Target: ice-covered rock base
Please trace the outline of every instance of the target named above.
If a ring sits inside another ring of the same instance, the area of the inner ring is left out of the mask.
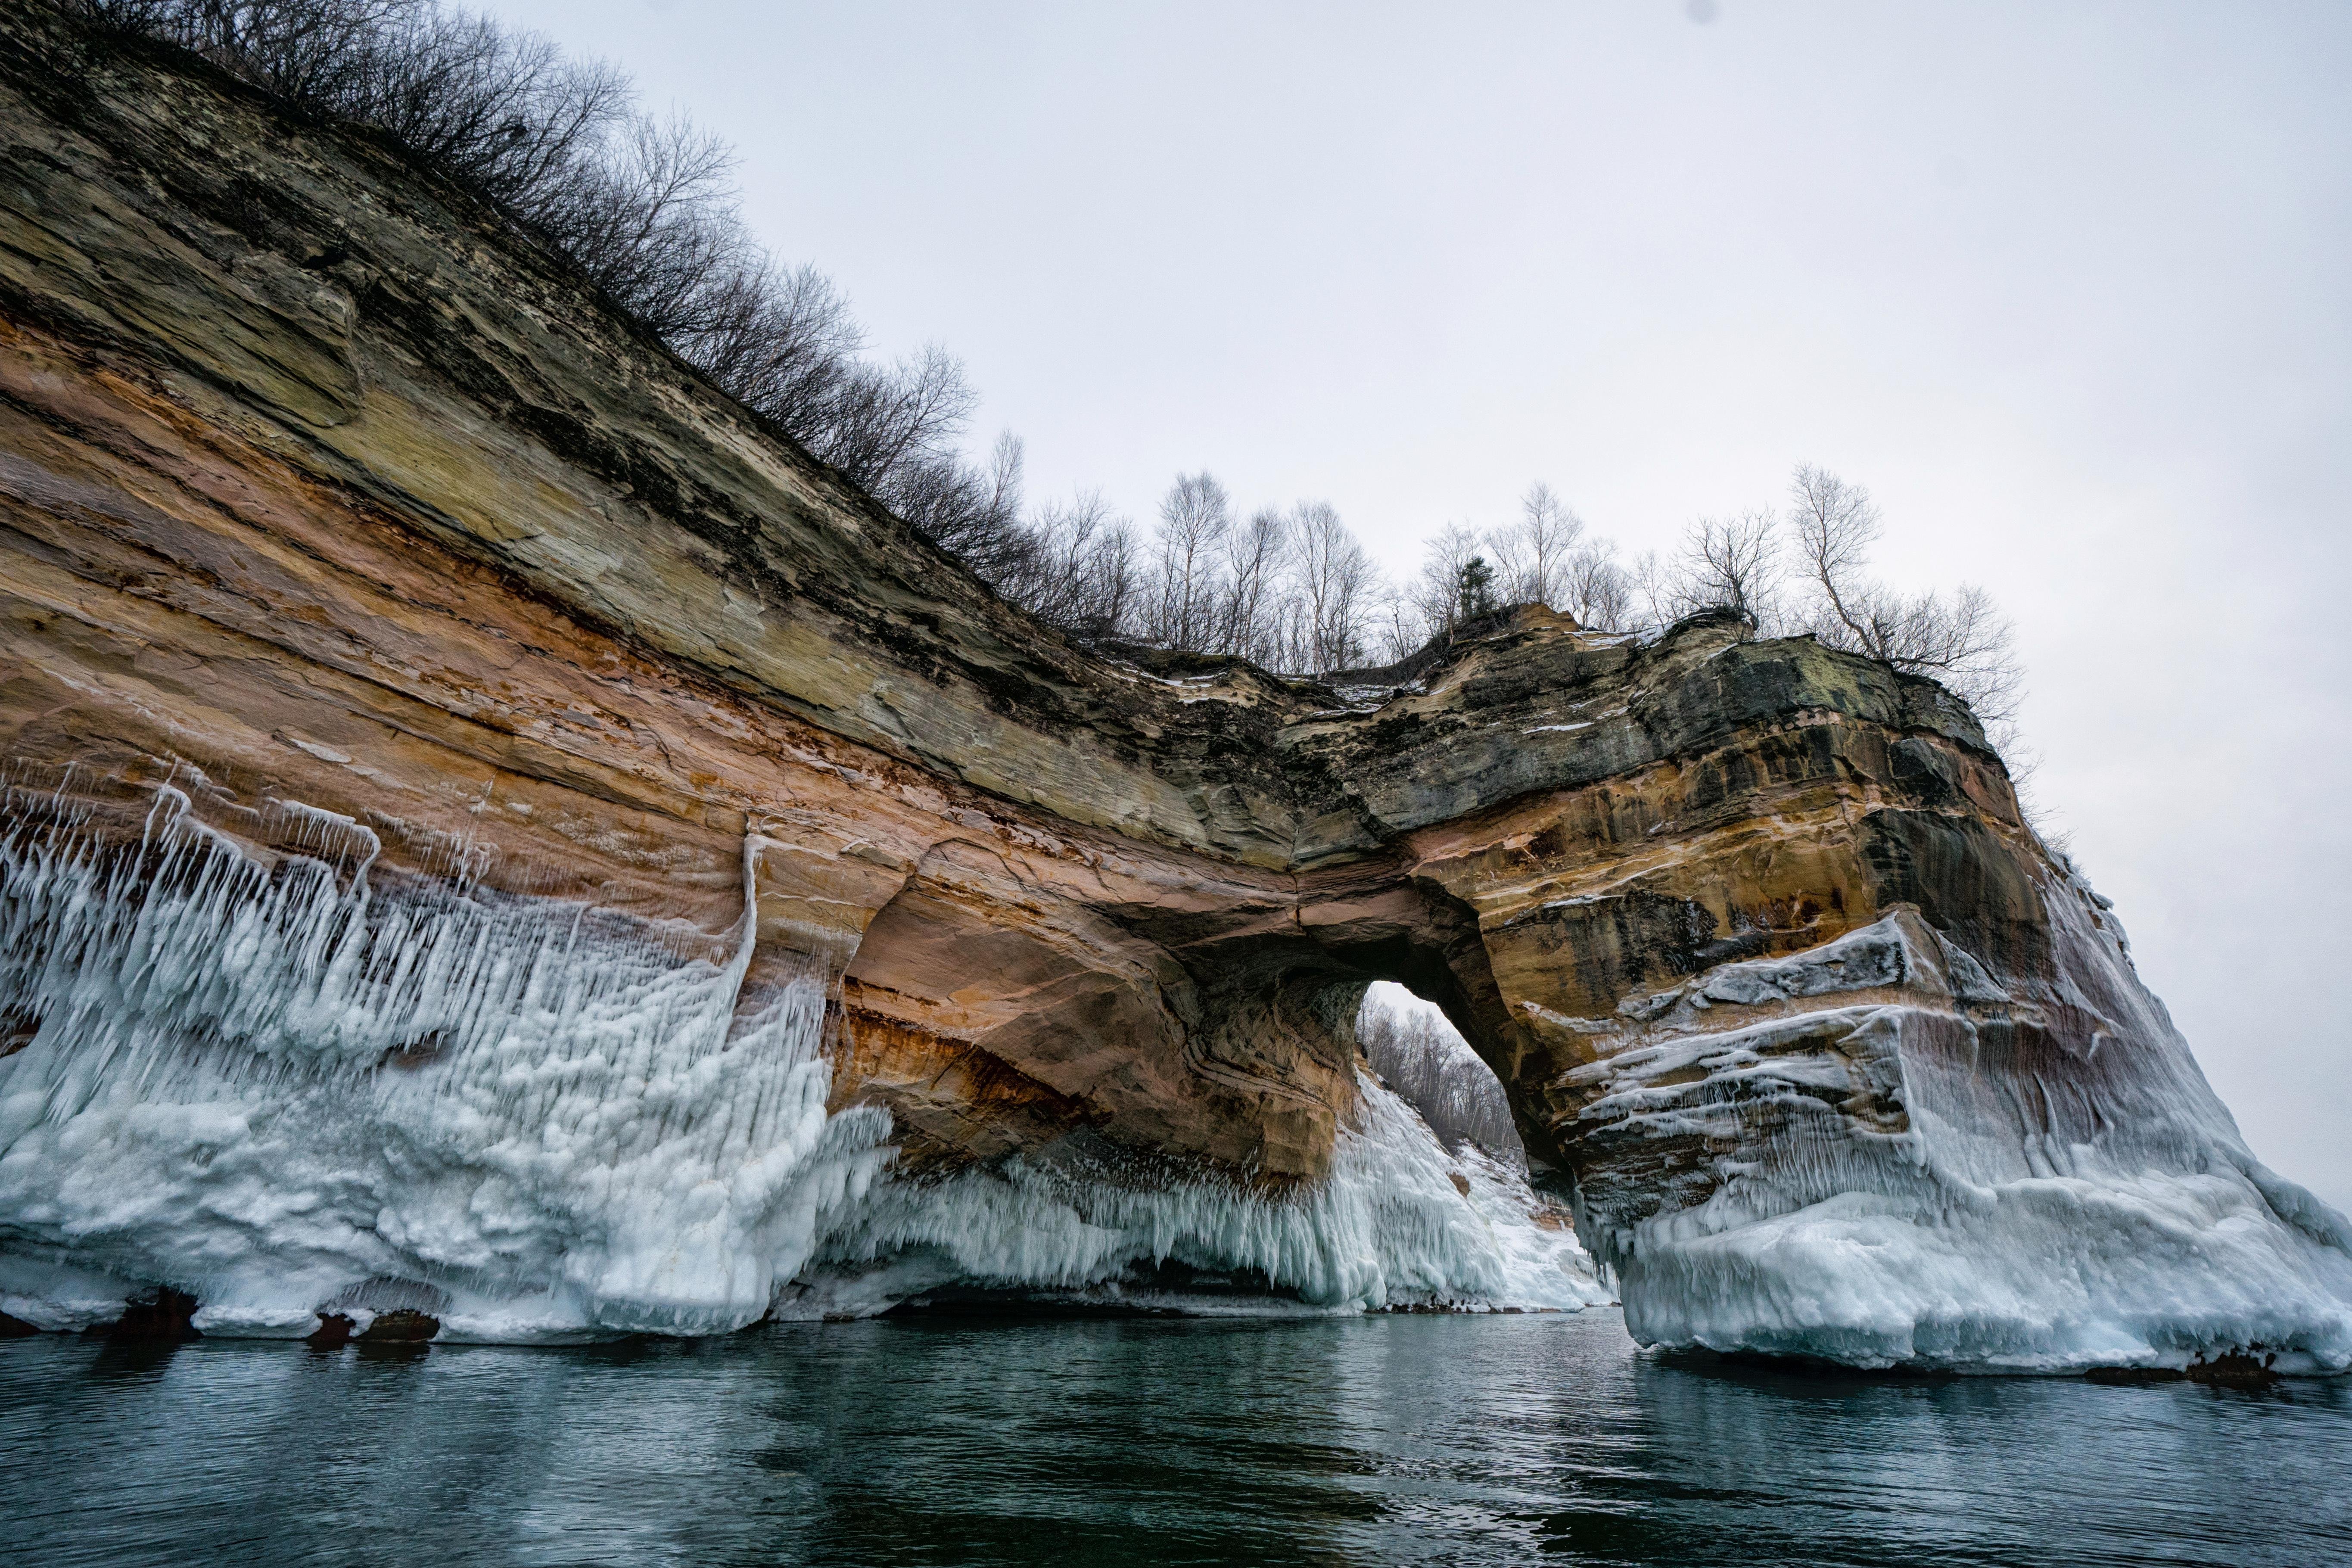
[[[1199,1180],[1139,1186],[1112,1172],[1015,1163],[927,1183],[889,1173],[888,1115],[860,1107],[828,1114],[822,976],[744,994],[755,933],[748,848],[746,916],[731,938],[634,924],[583,907],[470,893],[460,881],[383,879],[366,826],[282,803],[244,839],[195,821],[187,795],[163,787],[135,828],[99,832],[88,806],[15,789],[0,858],[0,1002],[12,1047],[0,1060],[0,1311],[47,1329],[77,1329],[120,1318],[126,1297],[164,1284],[195,1296],[201,1332],[299,1338],[336,1313],[362,1331],[384,1304],[433,1315],[444,1338],[509,1341],[730,1331],[769,1315],[866,1314],[945,1283],[1113,1294],[1139,1270],[1168,1266],[1264,1281],[1265,1310],[1353,1310],[1400,1303],[1570,1309],[1609,1299],[1560,1213],[1475,1147],[1450,1153],[1407,1104],[1370,1080],[1327,1180],[1276,1197]],[[1234,1310],[1242,1299],[1175,1293],[1158,1305]]]
[[[1365,1072],[1324,1179],[1273,1190],[1083,1147],[928,1176],[895,1170],[887,1112],[827,1107],[826,977],[811,973],[746,994],[757,933],[756,841],[747,845],[742,922],[721,938],[571,904],[484,893],[463,879],[380,872],[375,835],[352,820],[274,802],[236,834],[197,821],[188,795],[164,785],[134,815],[15,789],[0,855],[0,1312],[49,1330],[103,1324],[157,1286],[193,1295],[203,1333],[297,1337],[392,1310],[429,1315],[446,1338],[506,1341],[730,1331],[763,1319],[859,1316],[959,1289],[1156,1310],[1573,1310],[1611,1299],[1601,1268],[1511,1155],[1435,1132],[1412,1104]],[[1577,1198],[1578,1226],[1622,1285],[1629,1326],[1644,1343],[1978,1370],[2162,1367],[2241,1352],[2296,1373],[2352,1365],[2352,1238],[2342,1217],[2256,1163],[2111,935],[2055,896],[2067,991],[2005,984],[1907,909],[1794,956],[1724,964],[1622,1008],[1612,1048],[1588,1067],[1578,1146],[1601,1156]],[[2087,1018],[2105,1042],[2083,1054],[2063,1043]]]
[[[194,820],[185,794],[160,789],[134,842],[87,830],[86,808],[10,791],[10,828],[0,848],[0,1001],[19,1045],[0,1068],[0,1310],[44,1327],[71,1328],[119,1315],[126,1286],[169,1284],[197,1297],[203,1332],[309,1334],[322,1306],[371,1281],[406,1281],[438,1293],[446,1332],[498,1340],[595,1331],[713,1332],[751,1322],[812,1250],[827,1217],[863,1191],[886,1163],[887,1118],[863,1111],[827,1115],[823,984],[812,975],[747,999],[751,924],[719,944],[690,931],[646,930],[581,907],[474,895],[446,881],[374,888],[375,836],[350,820],[278,805],[255,831],[309,853],[264,852]]]
[[[2352,1364],[2352,1229],[2342,1216],[2255,1160],[2156,1000],[2131,975],[2119,931],[2078,881],[2046,889],[2063,959],[2058,984],[2003,983],[1908,910],[1789,958],[1722,964],[1668,992],[1626,1003],[1617,1048],[1581,1072],[1595,1091],[1580,1112],[1587,1148],[1616,1152],[1611,1181],[1589,1181],[1579,1200],[1584,1233],[1620,1274],[1629,1327],[1644,1343],[1811,1357],[1864,1366],[2053,1372],[2107,1367],[2179,1367],[2218,1355],[2248,1354],[2281,1372],[2338,1372]]]
[[[1853,1193],[1710,1234],[1700,1222],[1647,1236],[1623,1275],[1628,1325],[1643,1342],[1811,1357],[1866,1367],[1906,1366],[1971,1371],[2064,1372],[2103,1367],[2177,1367],[2233,1352],[2272,1359],[2278,1373],[2342,1372],[2352,1360],[2352,1260],[2315,1225],[2308,1231],[2288,1220],[2297,1190],[2240,1171],[2191,1175],[2124,1174],[2032,1178],[1928,1196]]]
[[[1574,1310],[1614,1300],[1573,1233],[1565,1210],[1533,1193],[1524,1173],[1466,1143],[1451,1153],[1410,1105],[1372,1079],[1360,1079],[1361,1118],[1341,1131],[1330,1176],[1274,1199],[1199,1181],[1145,1187],[1111,1173],[1013,1164],[932,1182],[879,1183],[822,1245],[805,1277],[779,1301],[780,1317],[862,1315],[952,1283],[1010,1288],[1111,1305],[1209,1312],[1362,1310],[1410,1306],[1466,1310]],[[1171,1289],[1157,1279],[1171,1261],[1188,1272],[1254,1282],[1211,1291]]]

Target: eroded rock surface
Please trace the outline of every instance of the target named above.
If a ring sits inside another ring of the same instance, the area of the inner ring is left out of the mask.
[[[2344,1222],[2254,1163],[2128,958],[2109,910],[2034,838],[1974,720],[1939,688],[1804,641],[1754,642],[1724,616],[1641,643],[1528,608],[1456,642],[1391,689],[1280,680],[1230,660],[1099,658],[1038,627],[684,366],[478,205],[366,132],[295,123],[245,90],[161,56],[101,48],[36,14],[0,34],[0,749],[9,763],[0,1242],[44,1268],[91,1267],[196,1289],[274,1257],[286,1296],[244,1302],[247,1328],[315,1322],[335,1286],[376,1274],[473,1290],[572,1292],[591,1326],[731,1326],[824,1259],[904,1293],[957,1277],[1085,1282],[1144,1249],[1234,1261],[1326,1299],[1370,1293],[1314,1205],[1367,1110],[1349,1022],[1366,983],[1394,978],[1442,1005],[1506,1083],[1531,1158],[1566,1193],[1646,1338],[1876,1359],[2123,1364],[2259,1339],[2319,1365],[2352,1359]],[[123,1072],[177,1086],[175,1160],[230,1173],[202,1199],[77,1188],[77,1152],[159,1124]],[[364,1174],[300,1127],[366,1125]]]

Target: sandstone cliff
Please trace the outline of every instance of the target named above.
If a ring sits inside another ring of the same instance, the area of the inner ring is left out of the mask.
[[[0,1140],[0,1248],[194,1290],[268,1257],[306,1312],[343,1273],[684,1301],[693,1289],[631,1273],[608,1188],[673,1182],[722,1274],[756,1251],[757,1299],[824,1256],[869,1273],[912,1251],[950,1256],[983,1209],[1007,1230],[980,1277],[1018,1279],[1039,1211],[969,1205],[1007,1170],[1089,1185],[1083,1226],[1126,1236],[1106,1208],[1181,1189],[1314,1228],[1344,1140],[1367,1124],[1349,1021],[1366,983],[1394,978],[1442,1005],[1504,1081],[1524,1135],[1651,1338],[1881,1359],[2127,1360],[2262,1337],[2325,1365],[2352,1357],[2343,1222],[2256,1165],[2130,963],[2107,908],[2038,844],[1973,719],[1940,688],[1805,641],[1754,642],[1721,616],[1643,643],[1525,609],[1463,639],[1395,689],[1285,681],[1231,661],[1103,659],[1045,632],[691,372],[491,214],[366,132],[302,123],[184,61],[106,47],[35,15],[0,28],[0,746],[11,768]],[[287,1126],[439,1085],[346,1228],[270,1241],[289,1180],[259,1167],[235,1202],[76,1198],[73,1118],[117,1097],[106,1139],[154,1124],[157,1084],[233,1118],[157,1160],[230,1166]],[[541,1192],[581,1073],[616,1147],[693,1133],[694,1157],[597,1166],[600,1275],[580,1274],[576,1237],[502,1251],[478,1214]],[[1927,1231],[1934,1279],[1853,1284],[1849,1254]],[[2257,1240],[2200,1275],[2147,1258],[2233,1225]],[[432,1143],[468,1115],[512,1122],[497,1160]],[[1240,1259],[1279,1283],[1336,1290],[1283,1245]],[[823,1047],[815,1063],[761,1056],[787,1024]],[[467,1221],[416,1219],[404,1181]],[[882,1180],[896,1220],[851,1215]],[[1045,1276],[1086,1279],[1066,1246]],[[918,1213],[952,1188],[961,1219]]]

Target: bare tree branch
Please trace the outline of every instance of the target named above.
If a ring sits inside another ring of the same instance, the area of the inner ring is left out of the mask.
[[[1220,482],[1206,472],[1179,476],[1161,501],[1160,527],[1155,539],[1156,595],[1147,613],[1147,634],[1167,647],[1202,652],[1222,636],[1220,609],[1227,595],[1224,575],[1226,540],[1232,526],[1229,496]]]
[[[1676,555],[1661,566],[1652,561],[1647,589],[1655,618],[1663,624],[1709,608],[1731,608],[1750,616],[1763,635],[1776,635],[1779,628],[1780,591],[1784,572],[1779,547],[1777,521],[1769,512],[1752,511],[1727,519],[1701,518],[1691,525]]]
[[[2005,734],[2013,722],[2022,694],[2022,672],[2012,627],[1982,588],[1965,584],[1948,600],[1935,592],[1906,596],[1865,576],[1869,549],[1881,534],[1880,513],[1866,490],[1813,465],[1799,465],[1792,477],[1789,519],[1812,595],[1803,626],[1825,645],[1868,655],[1908,672],[1934,676],[1965,699],[1981,721]]]
[[[1570,563],[1586,530],[1583,521],[1564,505],[1547,484],[1538,480],[1522,498],[1520,520],[1511,527],[1496,529],[1488,540],[1496,572],[1496,595],[1504,604],[1541,604],[1555,610],[1565,610]]]
[[[1376,589],[1377,569],[1328,502],[1301,502],[1293,509],[1289,521],[1293,605],[1286,641],[1285,668],[1316,673],[1355,666],[1362,661],[1366,639],[1365,617]]]

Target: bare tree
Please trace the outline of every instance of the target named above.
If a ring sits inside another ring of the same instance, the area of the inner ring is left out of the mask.
[[[1268,667],[1277,660],[1279,646],[1276,603],[1279,580],[1290,546],[1290,531],[1281,513],[1274,508],[1260,508],[1239,526],[1228,530],[1223,539],[1222,582],[1224,596],[1213,640],[1214,650],[1239,656]]]
[[[1220,574],[1224,542],[1231,526],[1229,496],[1221,483],[1206,472],[1179,476],[1161,501],[1160,526],[1154,541],[1154,595],[1146,612],[1146,634],[1167,647],[1192,651],[1206,650],[1218,630],[1218,610],[1223,596]]]
[[[772,417],[790,431],[820,430],[864,346],[863,335],[834,282],[811,266],[784,269],[770,264],[731,275],[712,293],[708,325],[688,338],[682,351],[732,395]]]
[[[986,468],[972,468],[952,453],[928,453],[894,462],[875,482],[876,492],[901,516],[919,523],[927,534],[1004,593],[1004,584],[1018,578],[1034,546],[1022,514],[1023,447],[1017,437],[1001,434]]]
[[[1634,606],[1631,626],[1647,632],[1658,631],[1678,617],[1679,593],[1667,563],[1654,548],[1634,558],[1627,570],[1631,596]]]
[[[1402,1009],[1385,1002],[1369,994],[1355,1023],[1357,1037],[1369,1063],[1393,1091],[1411,1103],[1450,1149],[1467,1140],[1499,1160],[1524,1169],[1527,1157],[1503,1087],[1493,1072],[1442,1016],[1420,1008]]]
[[[79,9],[107,25],[174,43],[199,54],[276,95],[309,103],[340,100],[373,65],[374,47],[385,33],[423,7],[405,0],[86,0]]]
[[[1394,664],[1408,658],[1428,643],[1430,634],[1411,594],[1391,583],[1381,582],[1372,595],[1366,612],[1368,656],[1382,664]]]
[[[1643,619],[1643,584],[1639,573],[1619,561],[1614,542],[1590,538],[1585,524],[1540,482],[1523,497],[1521,517],[1515,524],[1483,536],[1466,524],[1451,524],[1430,538],[1421,571],[1399,596],[1381,630],[1382,640],[1397,658],[1459,624],[1465,616],[1465,576],[1475,559],[1487,569],[1483,604],[1539,603],[1570,616],[1585,628],[1631,630]],[[1664,573],[1659,578],[1651,587],[1664,589]]]
[[[1778,520],[1769,511],[1752,511],[1726,519],[1703,518],[1691,524],[1681,547],[1651,590],[1661,620],[1673,620],[1709,608],[1731,608],[1748,615],[1766,636],[1779,630],[1780,590],[1785,573],[1779,548]]]
[[[1292,510],[1289,521],[1292,605],[1284,661],[1287,668],[1318,673],[1361,664],[1365,647],[1365,619],[1377,588],[1377,566],[1328,502],[1300,502]]]
[[[957,361],[937,345],[927,345],[918,354],[889,367],[863,364],[849,366],[810,446],[856,482],[884,493],[893,472],[908,461],[931,455],[960,432],[977,401]]]
[[[1085,638],[1098,640],[1129,635],[1137,594],[1136,549],[1131,525],[1109,508],[1098,492],[1083,492],[1069,503],[1051,503],[1041,510],[1028,535],[1033,547],[1024,559],[1019,575],[1000,587],[1045,623]]]
[[[735,210],[732,149],[680,117],[646,124],[532,203],[532,221],[601,286],[664,339],[692,338],[718,324],[713,309],[735,278],[757,277],[753,246]]]
[[[430,0],[68,0],[75,9],[102,26],[177,45],[271,94],[313,109],[376,125],[526,218],[567,195],[583,175],[593,175],[610,134],[628,132],[630,90],[625,79],[603,62],[573,60],[541,35],[509,30],[487,18],[446,10]]]
[[[1612,631],[1631,629],[1635,618],[1636,585],[1632,574],[1616,560],[1614,542],[1604,540],[1580,544],[1568,556],[1564,575],[1563,602],[1553,605],[1588,629]]]
[[[363,40],[345,26],[333,29],[342,60],[331,86],[316,79],[299,89],[271,88],[383,128],[428,160],[454,168],[492,198],[528,216],[597,162],[595,153],[629,123],[631,91],[625,77],[604,61],[572,59],[543,35],[509,32],[488,18],[379,0],[283,0],[254,10],[372,12],[383,19],[379,37]],[[236,5],[203,6],[215,16]]]
[[[1460,584],[1465,566],[1482,554],[1486,544],[1477,531],[1459,521],[1440,529],[1424,546],[1423,566],[1406,592],[1423,629],[1423,640],[1449,632],[1460,619]]]
[[[1810,464],[1799,464],[1791,474],[1789,523],[1798,541],[1805,569],[1826,596],[1832,615],[1843,621],[1847,616],[1839,596],[1841,585],[1853,587],[1883,529],[1880,512],[1864,488],[1850,484],[1830,471]]]
[[[1813,465],[1799,465],[1792,476],[1789,521],[1813,598],[1804,626],[1823,644],[1869,655],[1903,670],[1935,677],[1961,695],[1985,723],[2007,728],[2022,696],[2022,668],[2015,652],[2013,628],[1980,587],[1965,584],[1948,600],[1936,592],[1905,596],[1865,576],[1870,548],[1883,532],[1880,513],[1866,490]]]
[[[1522,498],[1520,520],[1511,527],[1496,529],[1488,541],[1496,570],[1496,595],[1505,604],[1540,604],[1556,610],[1564,610],[1570,563],[1586,529],[1584,523],[1562,503],[1547,484],[1538,480]]]

